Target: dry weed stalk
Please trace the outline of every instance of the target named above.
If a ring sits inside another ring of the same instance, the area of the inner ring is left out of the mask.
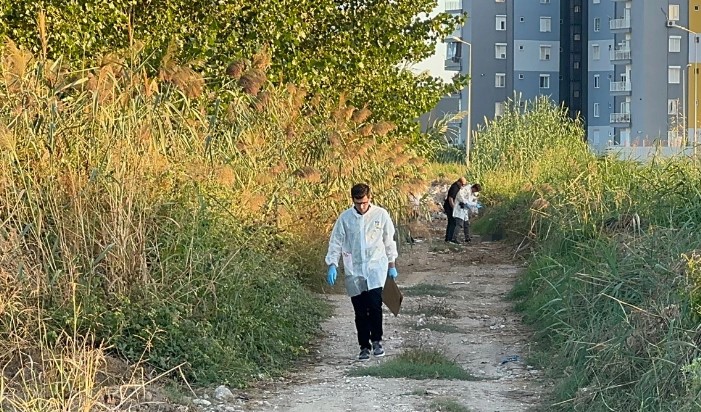
[[[264,46],[260,51],[253,56],[252,63],[252,67],[256,69],[260,70],[264,72],[270,67],[271,61],[271,56],[267,46]]]
[[[241,59],[237,61],[233,62],[227,67],[226,71],[226,75],[235,79],[236,80],[240,79],[245,70],[245,63]]]
[[[244,92],[252,96],[257,96],[257,95],[267,80],[265,72],[257,68],[253,68],[246,71],[241,77],[238,82]]]
[[[352,121],[359,124],[364,122],[371,116],[372,112],[366,106],[361,109],[354,112],[352,116]]]

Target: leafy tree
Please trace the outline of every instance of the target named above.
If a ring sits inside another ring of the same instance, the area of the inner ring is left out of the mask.
[[[404,132],[419,130],[414,119],[434,106],[440,97],[462,85],[459,78],[455,85],[447,85],[427,75],[415,75],[404,68],[405,64],[419,61],[431,55],[436,41],[452,32],[465,18],[444,13],[430,15],[436,4],[435,0],[289,0],[264,1],[190,0],[0,0],[0,32],[36,54],[45,52],[50,58],[61,55],[72,61],[85,61],[141,41],[156,62],[174,44],[178,59],[203,71],[210,79],[220,76],[231,62],[253,54],[264,46],[268,48],[272,58],[269,76],[276,81],[302,84],[312,92],[332,96],[344,93],[350,103],[358,105],[369,103],[377,118],[392,121]]]

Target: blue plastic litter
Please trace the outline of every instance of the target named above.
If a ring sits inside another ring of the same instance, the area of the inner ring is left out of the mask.
[[[520,357],[517,355],[511,355],[506,357],[499,363],[502,365],[503,365],[510,362],[516,362],[520,361]]]

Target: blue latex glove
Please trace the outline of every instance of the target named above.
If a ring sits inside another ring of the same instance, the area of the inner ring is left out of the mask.
[[[335,265],[329,265],[327,275],[327,283],[332,286],[334,285],[336,280],[337,274],[337,270]]]
[[[479,202],[477,202],[477,209],[479,209],[483,208],[483,205]]]
[[[388,269],[388,276],[393,280],[397,278],[398,274],[396,267],[392,267]]]

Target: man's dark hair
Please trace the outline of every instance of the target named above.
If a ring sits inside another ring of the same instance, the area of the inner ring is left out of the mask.
[[[361,183],[354,185],[351,189],[351,195],[353,199],[361,199],[366,196],[370,197],[371,193],[371,189],[368,185],[363,183]]]
[[[472,188],[473,192],[480,192],[481,190],[481,185],[478,183],[474,183],[473,185],[472,183]]]

